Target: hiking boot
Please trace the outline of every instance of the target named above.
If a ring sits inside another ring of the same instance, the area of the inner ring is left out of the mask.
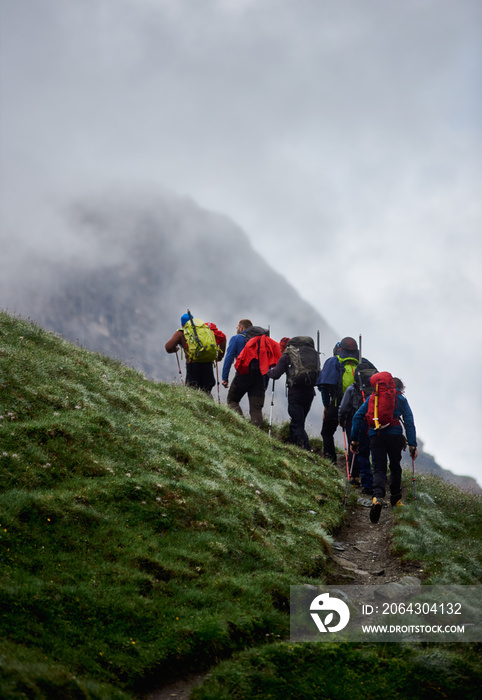
[[[352,477],[350,480],[350,484],[355,488],[359,488],[360,486],[360,482],[358,478],[356,477]]]
[[[382,506],[383,505],[382,500],[374,496],[372,500],[372,505],[370,511],[370,521],[373,523],[378,523],[380,517]]]
[[[399,499],[395,504],[392,504],[393,507],[402,507],[406,505]]]

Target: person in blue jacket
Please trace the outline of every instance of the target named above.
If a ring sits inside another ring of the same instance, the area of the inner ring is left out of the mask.
[[[242,375],[236,372],[234,378],[229,387],[227,398],[227,406],[239,414],[244,415],[239,402],[247,392],[249,405],[250,421],[261,429],[263,425],[263,417],[262,410],[264,405],[266,385],[266,380],[259,371],[254,370],[247,375]],[[231,337],[223,364],[222,377],[222,385],[227,389],[230,369],[245,346],[246,342],[246,331],[254,325],[249,319],[241,319],[238,324],[236,335]]]
[[[228,383],[230,370],[237,357],[244,347],[246,342],[246,330],[254,324],[248,319],[243,319],[239,321],[236,330],[236,335],[234,335],[230,338],[227,350],[224,359],[222,373],[222,383],[223,387],[228,388]]]
[[[386,491],[387,461],[390,467],[390,502],[392,506],[402,505],[401,480],[401,454],[408,441],[410,454],[413,459],[417,459],[417,447],[416,432],[412,410],[407,400],[403,394],[404,386],[400,379],[394,378],[397,389],[395,407],[393,415],[393,424],[377,429],[373,427],[369,428],[370,447],[372,455],[374,473],[373,478],[373,495],[370,519],[372,523],[378,523]],[[358,448],[360,439],[367,428],[367,415],[370,399],[369,397],[357,411],[352,419],[351,451],[356,452]],[[403,433],[402,422],[406,433],[406,441]]]
[[[368,378],[377,372],[376,368],[369,360],[363,359],[355,370],[355,380],[346,390],[339,408],[339,425],[345,429],[348,441],[351,441],[352,427],[352,420],[355,413],[373,391]],[[359,442],[358,451],[352,457],[350,473],[352,485],[356,487],[359,476],[361,481],[362,493],[373,496],[373,476],[370,463],[370,445],[367,425],[365,424],[366,430],[358,436]]]
[[[317,380],[316,385],[321,393],[322,402],[324,407],[323,412],[321,434],[323,441],[323,450],[324,456],[335,464],[337,461],[334,436],[339,424],[338,410],[343,397],[343,371],[342,366],[344,362],[348,363],[352,369],[354,377],[355,368],[359,362],[359,350],[356,341],[350,337],[345,337],[334,346],[333,356],[327,359],[324,364]]]

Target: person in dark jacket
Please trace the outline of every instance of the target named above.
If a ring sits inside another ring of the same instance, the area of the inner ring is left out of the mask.
[[[355,379],[345,392],[339,408],[339,424],[346,432],[348,443],[351,443],[352,420],[355,413],[373,391],[369,379],[378,370],[371,362],[363,358],[355,370]],[[358,487],[361,480],[362,492],[367,495],[373,495],[373,476],[370,463],[370,445],[367,425],[366,430],[359,435],[359,447],[357,452],[352,456],[350,472],[352,485]]]
[[[373,482],[373,496],[370,517],[371,522],[378,523],[386,491],[387,464],[389,460],[390,474],[390,502],[392,506],[402,505],[401,476],[401,454],[406,445],[402,425],[405,429],[406,437],[409,446],[410,454],[413,459],[417,459],[417,447],[416,432],[412,410],[407,400],[403,394],[403,383],[395,377],[396,399],[393,417],[393,423],[379,429],[369,426],[369,437],[374,469]],[[352,437],[351,448],[352,452],[357,452],[360,438],[367,427],[367,416],[370,398],[355,412],[352,423]],[[372,382],[374,387],[377,375],[373,375]]]
[[[343,397],[342,379],[342,362],[346,360],[353,366],[353,372],[359,361],[359,352],[357,342],[352,337],[345,337],[335,345],[332,356],[326,360],[317,380],[316,385],[320,391],[324,408],[321,432],[323,443],[324,456],[336,464],[336,454],[334,436],[339,424],[339,418],[338,413],[340,404]]]
[[[291,361],[287,349],[289,338],[283,338],[280,342],[280,347],[284,347],[281,357],[275,367],[271,368],[266,375],[268,379],[278,380],[283,374],[287,374],[287,387],[288,413],[290,417],[289,442],[305,449],[311,450],[311,446],[308,435],[305,429],[305,425],[306,419],[311,407],[315,393],[313,384],[295,385],[290,382]]]

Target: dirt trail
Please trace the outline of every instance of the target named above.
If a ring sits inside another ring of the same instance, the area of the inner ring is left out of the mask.
[[[185,679],[176,681],[169,685],[157,690],[146,696],[144,700],[189,700],[190,694],[194,687],[201,684],[204,679],[206,674],[195,674]]]
[[[371,505],[371,496],[364,496],[360,493],[354,506],[347,505],[347,520],[338,533],[332,547],[332,556],[337,566],[337,573],[331,583],[350,585],[377,585],[397,581],[406,576],[421,578],[423,571],[418,562],[401,562],[392,552],[392,541],[391,534],[393,522],[392,508],[385,502],[378,524],[371,524],[369,517],[369,513]]]
[[[337,533],[332,548],[332,558],[335,564],[335,573],[330,577],[329,584],[362,585],[379,585],[399,580],[406,576],[421,578],[423,571],[417,562],[403,563],[391,552],[391,533],[393,522],[393,515],[391,507],[385,503],[378,524],[372,524],[368,516],[371,505],[371,497],[362,495],[357,488],[356,492],[357,498],[355,505],[348,505],[346,522]],[[190,694],[194,687],[201,684],[205,674],[196,674],[155,691],[145,697],[144,700],[189,700]],[[344,457],[340,462],[340,469],[344,471]]]

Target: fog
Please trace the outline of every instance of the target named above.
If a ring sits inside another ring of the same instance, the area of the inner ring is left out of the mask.
[[[67,226],[59,224],[59,211],[79,197],[109,191],[166,189],[192,198],[202,207],[224,214],[240,226],[265,260],[291,283],[340,335],[363,336],[364,355],[404,380],[420,436],[442,467],[482,480],[482,463],[473,453],[481,419],[482,376],[475,363],[482,339],[481,308],[481,4],[475,0],[409,0],[392,4],[381,0],[205,0],[87,0],[81,3],[65,0],[1,0],[1,62],[1,213],[2,271],[4,287],[10,273],[16,284],[26,255],[34,250],[79,261],[113,254],[113,245],[99,251],[72,237]],[[26,284],[38,273],[31,269]]]

